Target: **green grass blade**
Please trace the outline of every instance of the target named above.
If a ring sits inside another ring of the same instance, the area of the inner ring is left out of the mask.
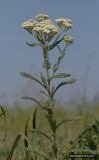
[[[36,108],[33,115],[33,122],[32,120],[33,124],[32,122],[32,128],[35,129],[36,129],[36,118],[37,110],[37,106]]]
[[[26,122],[25,129],[25,136],[28,137],[28,126],[30,118],[29,116]],[[28,143],[27,139],[24,139],[24,142],[25,148],[28,148]]]
[[[73,119],[69,120],[70,119],[65,119],[60,122],[59,123],[58,125],[57,123],[56,130],[58,128],[63,124],[68,122],[73,121]]]
[[[12,146],[12,147],[6,160],[11,160],[13,156],[15,150],[21,137],[21,135],[18,135],[13,145]]]

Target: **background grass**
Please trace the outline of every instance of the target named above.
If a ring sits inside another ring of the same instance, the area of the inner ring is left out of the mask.
[[[64,145],[67,145],[67,142],[73,139],[82,131],[93,123],[95,119],[99,120],[99,108],[98,110],[99,104],[93,104],[90,108],[90,104],[88,102],[86,103],[81,102],[81,104],[76,106],[76,109],[74,110],[67,109],[66,110],[65,105],[63,107],[59,107],[59,106],[55,108],[55,116],[59,122],[64,118],[71,119],[79,118],[77,119],[62,125],[58,130],[58,134],[60,143],[62,138],[64,139]],[[7,107],[6,117],[7,119],[7,129],[6,126],[4,116],[1,116],[0,119],[0,160],[5,160],[6,157],[17,135],[25,133],[24,132],[24,130],[27,119],[30,116],[32,120],[33,113],[36,106],[30,107],[25,108],[20,106],[14,106],[13,108]],[[37,128],[38,128],[45,131],[43,132],[49,133],[50,131],[50,127],[49,129],[48,123],[40,109],[38,109],[37,112]],[[17,158],[15,159],[21,159],[18,157],[20,154],[21,151],[22,153],[23,143],[23,142],[22,139],[18,146],[16,152]],[[32,122],[30,120],[29,125],[30,127]]]

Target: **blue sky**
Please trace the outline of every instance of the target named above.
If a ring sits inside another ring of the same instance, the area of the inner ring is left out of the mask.
[[[19,1],[11,0],[7,1],[5,0],[1,0],[0,3],[0,46],[0,101],[6,103],[15,101],[18,97],[20,101],[20,95],[22,95],[26,92],[27,93],[33,86],[33,93],[37,93],[36,88],[37,90],[36,83],[31,86],[31,82],[27,81],[28,80],[22,78],[19,74],[20,71],[27,71],[36,75],[39,75],[40,70],[41,72],[42,58],[41,52],[39,49],[35,49],[27,47],[25,43],[27,41],[32,41],[31,36],[25,31],[21,27],[21,23],[31,18],[40,13],[48,14],[53,20],[60,17],[72,19],[73,23],[73,28],[68,33],[75,37],[75,43],[68,49],[68,53],[65,58],[62,65],[61,70],[72,73],[73,76],[77,78],[77,82],[72,86],[64,87],[58,95],[58,97],[64,100],[69,99],[74,96],[76,99],[83,91],[83,87],[87,88],[86,89],[86,94],[91,100],[95,94],[99,91],[99,74],[98,70],[99,64],[99,8],[99,0],[89,0],[85,1],[79,0],[53,0],[23,0]],[[55,58],[53,54],[53,59]]]

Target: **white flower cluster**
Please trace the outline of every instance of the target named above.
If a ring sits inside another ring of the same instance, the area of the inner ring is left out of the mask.
[[[37,14],[39,15],[35,16],[36,20],[40,22],[41,21],[48,19],[49,19],[49,16],[47,15],[41,14]]]
[[[33,19],[30,19],[26,22],[22,23],[21,27],[22,25],[22,29],[23,28],[27,30],[32,29],[34,28],[32,27],[36,27],[34,26],[38,23],[37,22],[32,20]]]
[[[68,35],[64,37],[64,40],[65,42],[70,44],[74,42],[74,38],[71,36]]]
[[[54,25],[52,21],[48,19],[49,20],[45,20],[41,21],[38,23],[36,25],[33,29],[34,31],[43,33],[55,35],[56,34],[59,32],[59,29]]]
[[[54,22],[50,20],[48,15],[41,14],[37,14],[39,15],[35,16],[35,20],[30,19],[26,22],[22,24],[22,28],[26,29],[28,32],[33,33],[33,32],[40,35],[41,37],[42,35],[42,40],[47,41],[51,40],[53,37],[59,33],[62,33],[60,32],[67,30],[65,29],[70,29],[72,26],[72,21],[70,19],[60,18],[55,20],[55,22]],[[70,44],[71,43],[75,42],[74,41],[74,38],[70,36],[65,36],[64,39],[65,42]]]
[[[59,31],[59,30],[53,23],[49,18],[47,15],[44,15],[40,14],[36,16],[37,21],[34,21],[31,19],[26,22],[22,24],[22,28],[23,28],[29,31],[32,30],[30,31],[34,31],[38,33],[44,33],[48,35],[56,35]]]
[[[55,22],[60,26],[64,26],[65,28],[70,29],[72,26],[72,21],[70,19],[58,18],[60,19],[56,19]]]

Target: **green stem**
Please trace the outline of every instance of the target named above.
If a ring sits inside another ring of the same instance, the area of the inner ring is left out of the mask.
[[[57,158],[57,150],[58,152],[56,141],[56,127],[57,129],[56,125],[56,121],[54,119],[53,112],[53,108],[54,104],[53,101],[53,97],[51,95],[51,82],[49,72],[50,67],[49,66],[49,51],[47,47],[45,45],[45,48],[43,48],[44,62],[44,64],[46,72],[46,76],[48,89],[48,93],[49,97],[47,106],[49,106],[47,107],[51,109],[49,110],[48,108],[47,113],[46,119],[47,118],[52,131],[52,145],[53,157]]]
[[[50,95],[50,84],[49,71],[50,67],[49,60],[49,55],[48,48],[45,46],[43,49],[44,63],[44,67],[46,71],[46,75],[48,88],[48,95]]]

